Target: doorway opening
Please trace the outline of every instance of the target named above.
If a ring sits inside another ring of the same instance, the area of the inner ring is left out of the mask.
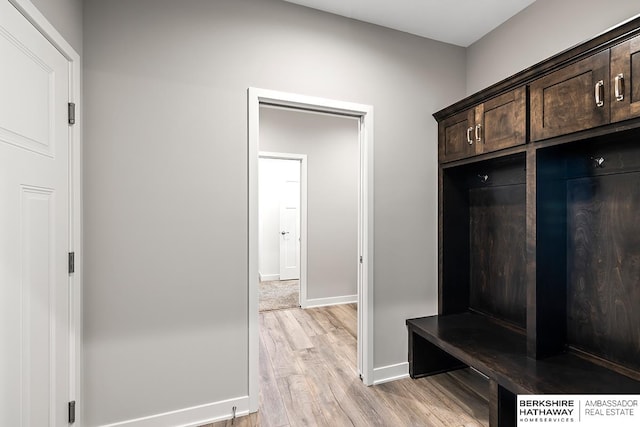
[[[254,88],[248,88],[248,149],[249,193],[249,254],[248,297],[249,345],[249,408],[251,412],[257,411],[259,402],[259,337],[258,296],[259,268],[259,178],[258,174],[259,152],[260,106],[271,106],[342,115],[356,118],[358,122],[358,158],[359,162],[357,190],[357,256],[353,262],[357,271],[357,370],[364,384],[371,385],[373,381],[373,196],[373,106]]]
[[[283,153],[260,151],[259,156],[259,312],[304,306],[306,299],[307,225],[307,156],[303,154]]]

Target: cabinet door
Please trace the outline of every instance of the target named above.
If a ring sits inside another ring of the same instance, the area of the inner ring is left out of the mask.
[[[526,143],[526,89],[523,87],[504,94],[488,101],[476,108],[476,123],[481,124],[481,130],[480,134],[481,141],[478,145],[476,152],[481,153],[490,152]]]
[[[611,85],[612,89],[611,100],[611,121],[615,122],[640,116],[640,35],[616,46],[611,49]]]
[[[439,127],[439,157],[441,162],[456,160],[471,156],[476,154],[476,149],[474,131],[474,108],[465,112],[459,113],[440,122]]]
[[[531,99],[531,139],[535,141],[591,128],[609,123],[609,49],[549,74],[533,82],[530,87]]]

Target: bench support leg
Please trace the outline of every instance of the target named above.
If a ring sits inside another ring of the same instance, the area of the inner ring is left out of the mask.
[[[466,365],[409,329],[409,354],[408,356],[410,377],[414,379],[468,367]]]
[[[490,427],[516,427],[516,395],[501,386],[494,380],[491,379],[490,380],[489,413],[489,423]]]

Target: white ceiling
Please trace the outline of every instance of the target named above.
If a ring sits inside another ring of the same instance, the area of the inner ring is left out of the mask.
[[[492,30],[534,2],[536,0],[284,0],[289,2],[398,30],[424,37],[466,47],[473,43]]]

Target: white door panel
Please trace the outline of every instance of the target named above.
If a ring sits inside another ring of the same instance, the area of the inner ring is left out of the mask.
[[[281,195],[280,218],[280,280],[286,280],[299,279],[300,275],[300,219],[300,184],[299,179],[295,181],[289,179],[284,183]]]
[[[69,322],[69,293],[67,263],[69,240],[68,128],[66,115],[69,92],[69,63],[7,0],[0,3],[0,123],[0,396],[0,426],[67,426],[67,402],[69,398],[69,365],[70,361]]]

